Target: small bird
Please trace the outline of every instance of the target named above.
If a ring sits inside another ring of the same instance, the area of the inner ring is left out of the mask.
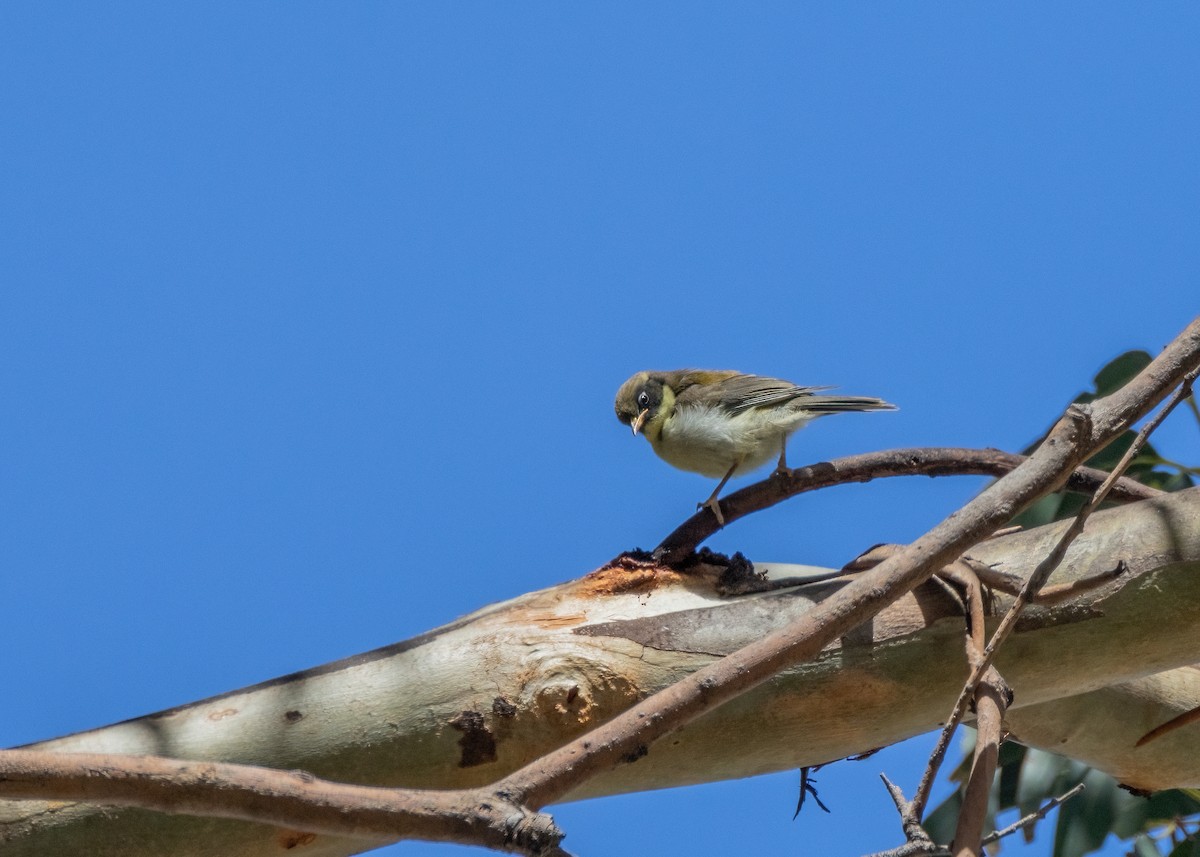
[[[698,508],[709,507],[722,527],[725,521],[716,497],[732,476],[754,470],[778,455],[776,473],[786,472],[786,444],[789,436],[814,418],[832,413],[855,411],[894,410],[895,406],[879,398],[816,395],[829,387],[803,387],[784,380],[724,370],[643,371],[635,374],[619,388],[613,407],[619,420],[647,438],[656,454],[674,467],[721,479],[715,490]]]

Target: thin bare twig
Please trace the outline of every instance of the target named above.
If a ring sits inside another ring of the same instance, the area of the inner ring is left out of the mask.
[[[935,845],[922,825],[914,819],[910,804],[905,797],[901,789],[896,785],[884,774],[879,774],[896,807],[900,817],[903,830],[908,844],[919,843],[934,848],[941,847]]]
[[[986,846],[1027,827],[1046,817],[1052,810],[1083,791],[1085,787],[1082,782],[1061,795],[1050,799],[1042,807],[1005,827],[994,831],[983,837],[981,845]],[[906,844],[886,851],[875,853],[867,857],[910,857],[910,855],[931,855],[935,857],[951,857],[952,853],[950,848],[933,843],[924,832],[923,828],[919,828],[922,835],[917,837],[910,837]],[[884,776],[884,780],[902,817],[907,814],[907,802],[901,792]]]
[[[845,457],[793,469],[782,475],[774,475],[729,495],[720,501],[726,524],[799,494],[841,484],[870,481],[880,478],[921,475],[928,476],[973,475],[1004,476],[1025,461],[1027,457],[992,449],[946,448],[900,448]],[[655,559],[667,565],[673,565],[687,558],[702,542],[721,528],[711,511],[706,506],[667,536],[654,551]],[[1079,493],[1091,493],[1109,475],[1103,471],[1079,466],[1068,479],[1064,488]],[[1152,498],[1161,492],[1130,479],[1123,479],[1117,485],[1111,499],[1124,502]]]
[[[988,845],[1031,825],[1045,817],[1056,807],[1080,793],[1085,789],[1084,783],[1080,783],[1059,796],[1049,799],[1044,805],[1034,812],[1003,828],[995,831],[983,838],[982,845]]]

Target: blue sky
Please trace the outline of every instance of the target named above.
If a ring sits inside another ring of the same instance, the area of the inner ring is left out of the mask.
[[[6,4],[1,8],[0,379],[0,511],[7,611],[0,642],[8,656],[0,745],[32,741],[154,711],[402,639],[488,603],[583,574],[626,547],[654,545],[712,489],[708,480],[669,469],[612,417],[611,396],[633,370],[691,365],[759,372],[896,401],[899,413],[825,419],[792,440],[791,463],[905,444],[1023,447],[1122,349],[1159,349],[1196,314],[1200,263],[1200,8],[1183,4],[947,4],[294,4]],[[822,796],[835,812],[792,820],[796,775],[572,805],[556,813],[579,854],[728,853],[732,847],[849,855],[898,843],[899,829],[875,774],[885,769],[911,791],[926,741],[916,741],[869,760],[823,771]],[[869,544],[914,538],[979,489],[979,480],[895,480],[807,495],[728,529],[710,544],[758,559],[839,565]],[[1160,430],[1165,455],[1195,460],[1196,431],[1181,415]],[[380,854],[455,854],[463,849],[408,844]]]

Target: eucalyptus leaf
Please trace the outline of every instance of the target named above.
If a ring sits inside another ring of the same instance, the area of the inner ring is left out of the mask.
[[[1102,396],[1109,395],[1122,387],[1152,362],[1152,356],[1144,350],[1133,350],[1120,355],[1112,360],[1097,373],[1094,379],[1096,396]]]

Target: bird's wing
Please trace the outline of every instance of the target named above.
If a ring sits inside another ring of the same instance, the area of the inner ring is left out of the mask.
[[[697,371],[687,373],[677,392],[677,401],[680,405],[703,404],[713,407],[719,407],[730,413],[740,413],[754,408],[781,403],[812,394],[830,387],[801,387],[785,380],[732,372],[711,372]]]

